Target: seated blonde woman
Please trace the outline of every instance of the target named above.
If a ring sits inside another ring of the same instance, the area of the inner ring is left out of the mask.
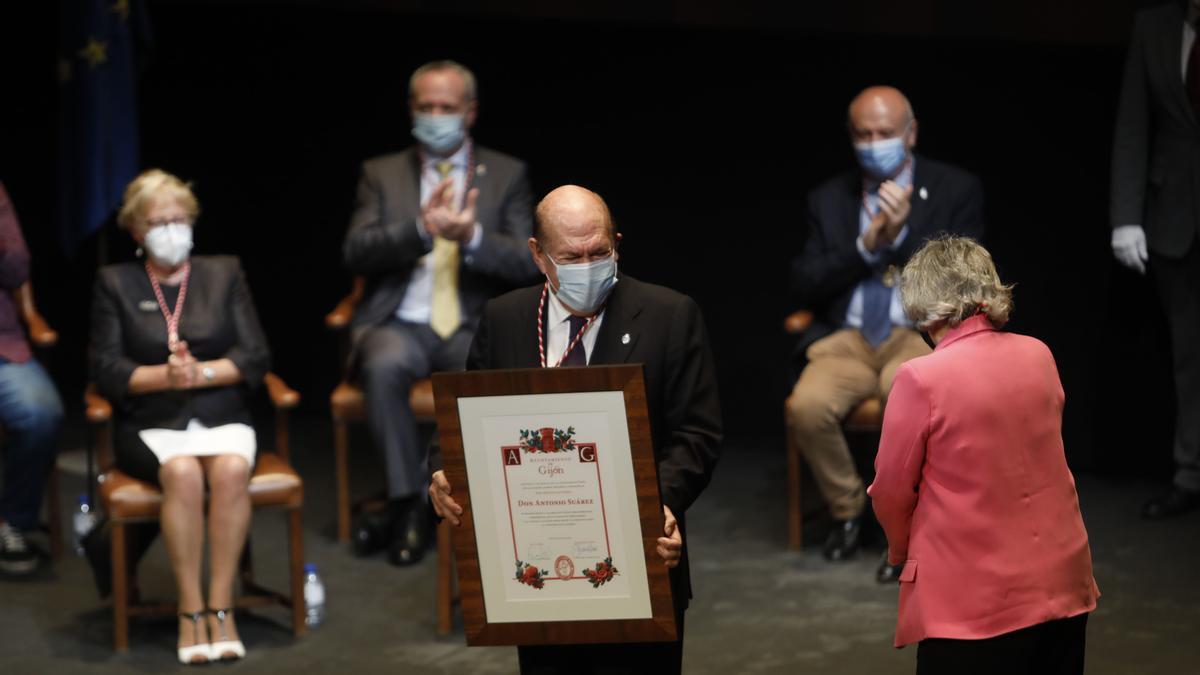
[[[91,331],[93,376],[101,393],[113,402],[115,417],[115,462],[122,471],[162,488],[161,527],[178,588],[179,608],[178,658],[183,664],[242,658],[245,652],[232,615],[234,574],[248,533],[251,512],[248,483],[257,450],[247,403],[248,390],[259,385],[269,367],[269,351],[238,259],[227,256],[190,257],[193,225],[200,210],[191,189],[175,176],[154,168],[139,175],[127,187],[118,220],[138,245],[144,260],[100,268],[95,285]],[[204,505],[208,489],[207,527],[210,575],[207,598],[201,590],[201,551],[206,529]]]

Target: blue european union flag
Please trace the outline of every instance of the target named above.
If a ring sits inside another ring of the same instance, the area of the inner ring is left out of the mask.
[[[59,235],[66,253],[74,253],[83,241],[110,219],[120,203],[124,187],[139,171],[137,95],[138,51],[147,44],[148,33],[144,9],[138,0],[60,0],[59,135]]]

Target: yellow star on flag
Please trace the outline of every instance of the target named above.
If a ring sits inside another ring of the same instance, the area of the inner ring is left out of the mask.
[[[95,68],[107,61],[107,42],[90,38],[84,48],[79,51],[79,56],[84,59],[89,63],[90,67]]]

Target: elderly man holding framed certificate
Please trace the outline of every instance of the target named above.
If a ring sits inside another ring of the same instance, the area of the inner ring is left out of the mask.
[[[681,672],[683,615],[690,597],[685,512],[708,484],[719,454],[721,423],[714,364],[701,312],[693,300],[674,291],[617,274],[617,235],[605,201],[587,189],[567,185],[551,192],[538,206],[530,252],[547,282],[502,296],[488,303],[468,357],[468,372],[435,378],[444,468],[439,453],[432,458],[431,500],[438,515],[464,528],[456,543],[469,643],[518,645],[521,673]]]

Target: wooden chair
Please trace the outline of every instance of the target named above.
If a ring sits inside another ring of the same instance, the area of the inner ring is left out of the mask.
[[[786,437],[788,496],[788,549],[800,551],[802,544],[802,528],[803,514],[801,494],[802,467],[802,457],[792,438],[791,434],[787,432]],[[847,432],[877,434],[881,431],[883,416],[883,403],[879,397],[873,396],[864,400],[846,416],[843,425]],[[784,329],[787,334],[798,336],[804,333],[811,325],[814,319],[813,313],[808,310],[799,310],[785,318]]]
[[[299,404],[300,396],[273,373],[268,373],[263,380],[275,411],[276,453],[259,452],[249,486],[251,502],[254,509],[273,508],[286,511],[288,524],[290,592],[286,595],[263,588],[254,582],[249,540],[246,545],[240,565],[242,592],[235,600],[235,606],[241,609],[278,603],[291,609],[293,635],[298,637],[306,632],[303,592],[303,535],[302,526],[303,482],[289,463],[288,412]],[[130,617],[148,615],[174,615],[178,607],[172,603],[142,602],[130,581],[136,577],[136,569],[131,569],[126,558],[126,524],[158,520],[162,503],[162,493],[158,487],[125,474],[112,466],[112,406],[90,384],[85,393],[86,416],[93,429],[99,464],[103,471],[98,479],[101,504],[112,528],[112,597],[115,651],[125,651],[128,647],[128,622]]]
[[[31,344],[36,348],[44,350],[56,345],[59,337],[57,332],[51,328],[36,308],[31,283],[26,281],[11,293],[19,315],[25,326]],[[52,466],[47,478],[46,492],[49,545],[51,557],[55,559],[61,558],[63,537],[62,526],[63,520],[57,466]]]
[[[347,543],[350,539],[352,508],[349,481],[349,424],[365,422],[366,416],[363,390],[347,376],[335,388],[330,397],[330,404],[334,436],[335,474],[337,498],[337,541]],[[452,627],[452,606],[458,599],[452,587],[454,577],[450,525],[443,521],[437,529],[438,569],[437,592],[438,635],[447,635]],[[358,275],[353,281],[351,291],[325,317],[326,328],[343,334],[342,363],[348,355],[348,339],[345,334],[354,312],[364,293],[365,279]],[[431,379],[425,378],[414,383],[410,390],[410,407],[418,423],[434,424],[436,420]]]

